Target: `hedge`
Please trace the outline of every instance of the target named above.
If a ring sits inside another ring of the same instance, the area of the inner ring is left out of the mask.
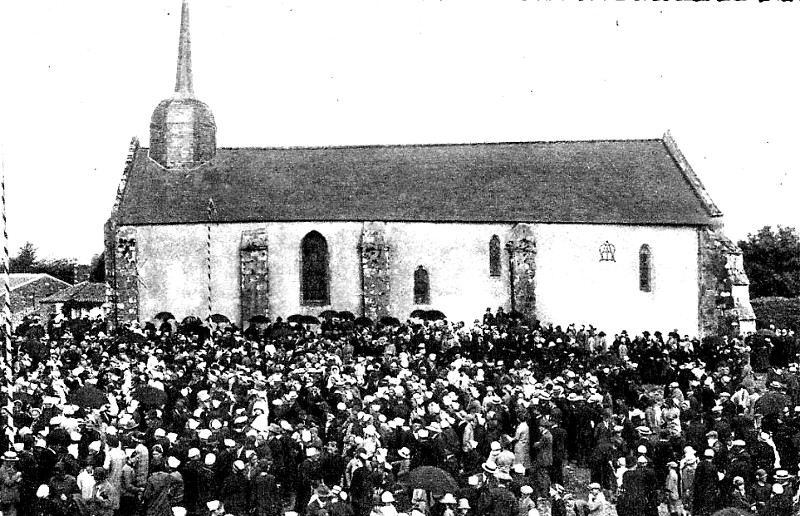
[[[774,325],[776,329],[791,329],[795,331],[800,331],[800,298],[767,297],[750,300],[756,316],[757,328],[767,328],[771,325]]]

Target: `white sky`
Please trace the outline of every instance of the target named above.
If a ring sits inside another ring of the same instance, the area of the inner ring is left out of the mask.
[[[725,215],[728,235],[737,240],[765,225],[800,226],[800,177],[795,157],[800,131],[800,80],[797,55],[800,12],[792,3],[589,2],[479,1],[335,1],[193,0],[190,6],[195,95],[211,107],[217,121],[219,146],[296,146],[643,138],[658,138],[668,128]],[[102,251],[103,223],[109,215],[132,135],[148,145],[150,114],[159,101],[170,96],[174,85],[181,0],[39,0],[0,2],[0,141],[5,157],[9,228],[12,254],[28,239],[38,246],[42,256],[88,258]]]

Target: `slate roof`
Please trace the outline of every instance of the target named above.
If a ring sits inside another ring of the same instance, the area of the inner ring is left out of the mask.
[[[213,198],[216,209],[215,222],[292,221],[424,221],[447,222],[524,222],[673,225],[707,225],[720,214],[687,164],[677,159],[666,139],[513,143],[302,148],[220,148],[212,161],[194,170],[165,170],[149,158],[147,148],[137,148],[121,184],[117,218],[121,225],[205,223],[208,218],[208,200]]]
[[[41,300],[40,303],[50,304],[63,303],[70,301],[87,304],[102,304],[106,302],[106,285],[103,283],[94,283],[84,281],[71,286],[53,294]]]
[[[45,273],[9,273],[9,286],[12,291],[18,288],[23,285],[45,276]]]
[[[38,280],[46,278],[49,278],[63,284],[65,287],[70,284],[45,273],[9,273],[9,287],[11,291],[13,291],[21,287]]]

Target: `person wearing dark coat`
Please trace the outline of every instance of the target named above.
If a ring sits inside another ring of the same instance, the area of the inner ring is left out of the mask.
[[[319,466],[323,482],[330,487],[341,483],[345,468],[345,463],[343,457],[338,451],[336,442],[331,441],[323,451],[319,460]]]
[[[507,473],[499,472],[496,475],[497,481],[497,485],[483,492],[478,502],[476,514],[488,516],[516,516],[518,513],[518,506],[517,499],[508,488],[508,484],[511,478]]]
[[[550,432],[552,436],[552,464],[549,468],[550,479],[552,483],[564,485],[563,464],[567,457],[567,433],[565,429],[561,427],[560,422],[556,420],[551,420]]]
[[[674,449],[669,441],[669,432],[666,430],[661,430],[659,439],[653,447],[653,468],[660,486],[663,485],[666,479],[668,469],[667,464],[672,461],[676,460]]]
[[[249,503],[253,516],[278,516],[282,514],[281,496],[277,486],[275,477],[269,471],[269,462],[263,459],[259,461],[259,470],[255,477],[251,478],[251,486],[249,496]]]
[[[225,479],[222,490],[222,500],[227,511],[233,514],[245,514],[248,509],[249,494],[248,491],[249,483],[244,471],[246,465],[241,461],[235,461],[232,474]]]
[[[351,492],[354,511],[357,516],[369,516],[372,508],[372,500],[374,493],[373,475],[371,470],[366,466],[366,454],[362,453],[360,457],[360,465],[354,470],[351,481]]]
[[[774,484],[771,498],[766,503],[762,512],[759,513],[759,516],[791,516],[793,513],[793,501],[791,497],[786,494],[781,484]]]
[[[704,460],[698,464],[695,474],[693,487],[694,493],[694,497],[692,502],[693,514],[697,516],[710,516],[717,508],[720,496],[718,471],[713,462],[714,454],[712,449],[706,449],[704,453]]]
[[[619,516],[658,516],[657,506],[650,503],[654,492],[658,492],[660,486],[657,485],[654,472],[646,467],[647,459],[640,456],[635,467],[624,473],[620,495],[618,500],[617,509]]]
[[[301,514],[305,514],[306,508],[311,498],[317,483],[322,479],[321,472],[319,465],[319,454],[315,448],[311,447],[306,449],[306,457],[300,465],[298,471],[298,476],[297,493],[295,507],[295,511]]]

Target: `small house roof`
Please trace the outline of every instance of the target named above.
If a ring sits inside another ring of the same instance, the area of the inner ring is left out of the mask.
[[[94,304],[101,305],[106,302],[106,285],[103,283],[80,282],[43,299],[39,302],[47,304],[65,303],[70,301],[85,304]]]

